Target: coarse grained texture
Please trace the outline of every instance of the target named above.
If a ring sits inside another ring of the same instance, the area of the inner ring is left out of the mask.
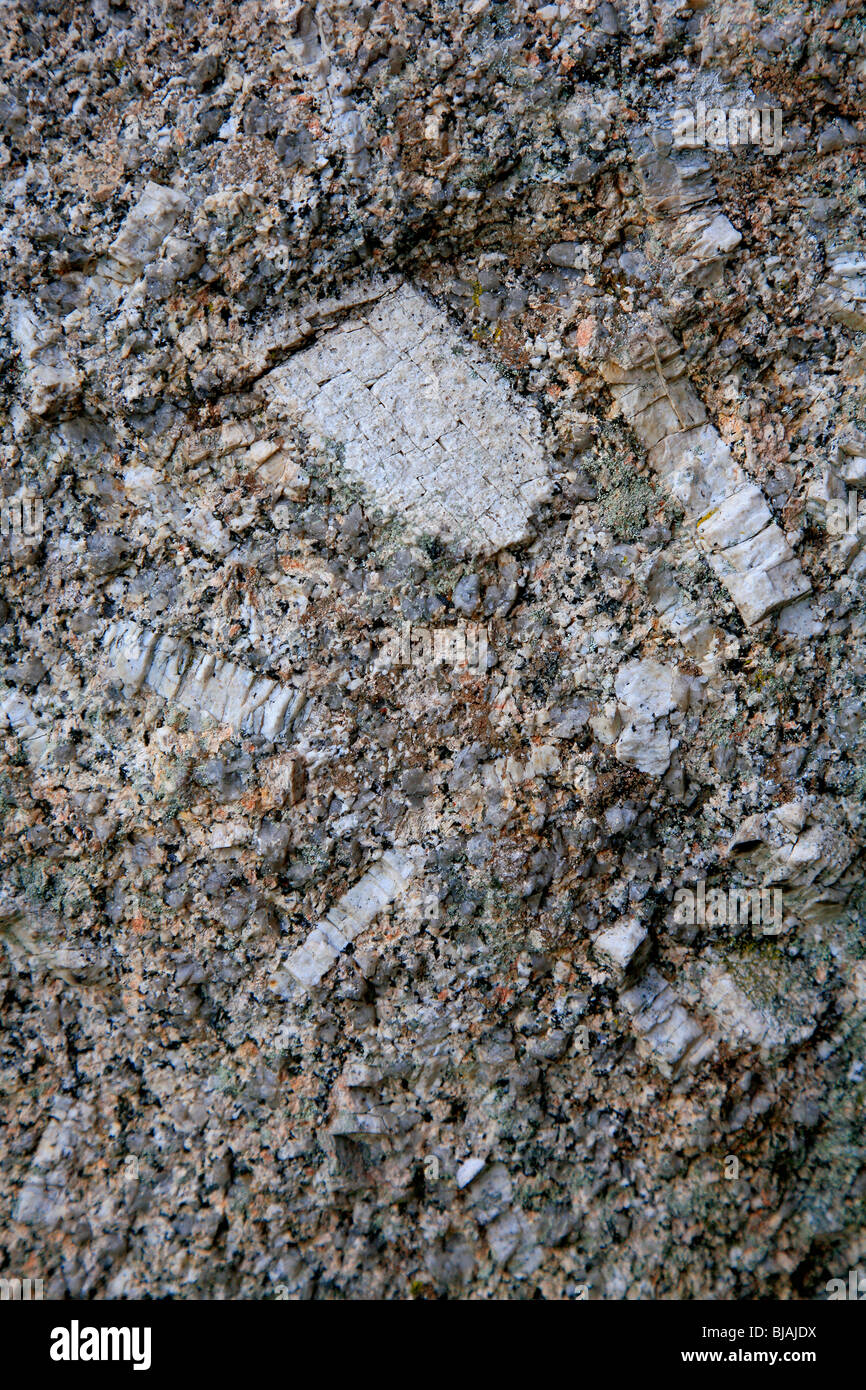
[[[0,1090],[0,1276],[42,1279],[47,1298],[367,1298],[814,1299],[866,1259],[866,895],[863,890],[866,339],[865,26],[858,5],[618,0],[341,3],[9,0],[0,47],[0,353],[0,810]]]

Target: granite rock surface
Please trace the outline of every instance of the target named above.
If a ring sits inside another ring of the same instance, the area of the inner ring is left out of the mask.
[[[866,736],[866,124],[866,25],[860,5],[609,0],[448,2],[8,0],[0,72],[0,1000],[0,1277],[41,1278],[49,1298],[369,1299],[373,1298],[814,1299],[866,1258]]]

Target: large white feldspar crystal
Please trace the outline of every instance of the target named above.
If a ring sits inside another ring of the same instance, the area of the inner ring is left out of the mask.
[[[19,350],[29,391],[28,406],[33,415],[44,416],[75,401],[81,387],[82,377],[68,357],[61,329],[42,320],[25,300],[9,296],[5,303],[12,336]]]
[[[648,934],[646,929],[636,916],[622,919],[600,933],[593,939],[593,951],[603,962],[613,967],[616,972],[622,974],[634,966],[641,956],[645,954],[648,944]]]
[[[690,699],[690,684],[677,669],[651,660],[639,660],[626,663],[617,674],[615,687],[622,730],[616,744],[617,759],[659,778],[668,770],[673,749],[667,717],[675,709],[686,710]]]
[[[548,491],[548,473],[541,441],[541,420],[535,408],[519,399],[491,365],[470,349],[449,325],[446,316],[406,284],[380,298],[376,304],[327,333],[262,379],[261,387],[275,403],[289,407],[306,428],[341,444],[345,469],[364,484],[385,514],[397,514],[415,532],[464,537],[476,551],[491,552],[528,537],[530,512]]]
[[[648,451],[649,458],[667,491],[680,503],[712,570],[729,591],[744,620],[749,626],[810,591],[811,584],[757,486],[749,479],[707,417],[703,405],[684,376],[685,365],[672,338],[662,335],[634,341],[601,369],[623,413]]]
[[[108,261],[100,268],[107,277],[124,281],[136,280],[145,266],[155,259],[165,239],[180,215],[189,206],[189,200],[183,192],[148,181],[137,202],[127,215],[108,253]]]
[[[410,858],[390,850],[333,906],[288,959],[287,968],[290,974],[308,990],[318,985],[339,954],[364,929],[370,925],[378,914],[406,889],[415,872],[415,867]]]
[[[827,253],[827,275],[816,296],[818,306],[831,318],[844,324],[852,330],[861,332],[866,330],[866,254],[861,246],[842,246]]]
[[[762,992],[764,998],[751,998],[719,961],[709,966],[701,984],[704,1001],[728,1041],[734,1044],[738,1042],[770,1048],[783,1044],[789,1045],[805,1041],[816,1030],[820,1009],[817,989],[812,999],[794,998],[794,1008],[791,999],[780,998],[773,1006],[766,1002],[766,981]]]
[[[649,968],[639,984],[620,995],[620,1000],[631,1017],[641,1050],[648,1054],[664,1073],[670,1074],[684,1066],[693,1067],[713,1050],[713,1040],[705,1035],[703,1028],[683,1007],[670,984],[653,968]]]
[[[675,155],[661,147],[648,146],[636,159],[634,166],[639,186],[651,217],[662,225],[662,236],[669,248],[677,274],[690,284],[707,284],[720,277],[726,257],[740,244],[743,238],[721,209],[706,158]]]
[[[165,635],[161,637],[131,621],[122,621],[110,626],[103,639],[113,676],[131,694],[146,686],[164,698],[191,710],[198,710],[246,734],[260,734],[268,740],[275,740],[291,721],[301,697],[295,689],[256,675],[246,667],[195,648],[187,641]]]
[[[625,663],[616,674],[615,692],[622,705],[638,714],[655,719],[664,717],[675,709],[686,710],[689,702],[689,683],[676,668],[650,660],[638,660]]]
[[[30,699],[21,692],[15,690],[8,693],[0,704],[0,728],[5,720],[24,744],[28,760],[33,764],[38,763],[47,751],[49,734],[34,712]]]

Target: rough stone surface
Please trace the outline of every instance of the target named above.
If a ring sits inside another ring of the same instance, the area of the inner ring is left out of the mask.
[[[866,734],[866,218],[863,19],[856,6],[603,3],[346,3],[8,0],[0,40],[0,1093],[0,1278],[40,1278],[50,1300],[332,1299],[818,1300],[866,1260]]]

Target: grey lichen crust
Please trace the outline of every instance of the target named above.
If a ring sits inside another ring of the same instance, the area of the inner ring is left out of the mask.
[[[0,1276],[41,1278],[49,1298],[367,1298],[814,1299],[866,1260],[866,892],[866,650],[866,218],[863,19],[851,8],[493,1],[471,3],[29,4],[5,6],[0,85],[0,505],[0,1091]]]

